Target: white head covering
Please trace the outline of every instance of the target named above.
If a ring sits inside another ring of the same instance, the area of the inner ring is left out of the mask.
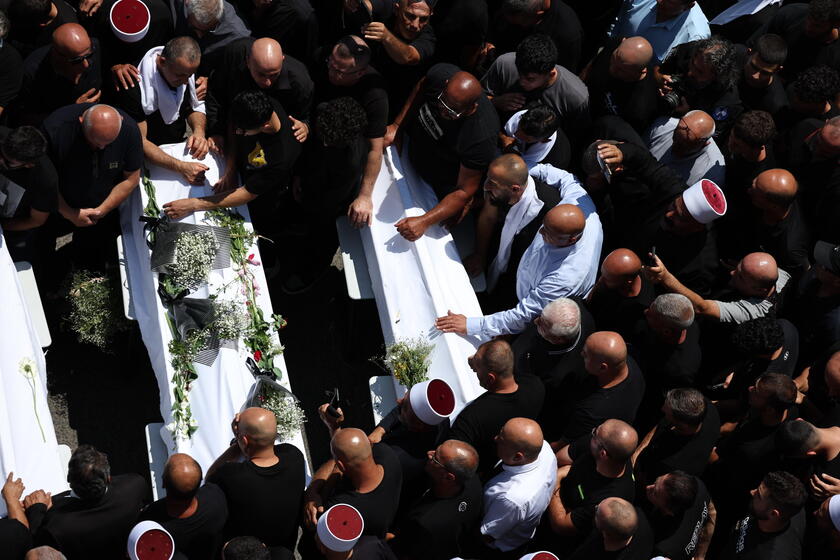
[[[415,414],[423,423],[432,426],[438,425],[449,417],[454,410],[455,404],[454,392],[446,382],[440,379],[434,379],[413,385],[409,393],[410,403]]]
[[[833,495],[829,500],[829,516],[835,529],[840,532],[840,495]]]
[[[144,38],[149,29],[151,19],[148,7],[140,0],[119,0],[112,5],[109,14],[109,18],[111,27],[114,34],[118,39],[129,43],[136,42]]]
[[[520,560],[558,560],[558,557],[552,553],[547,551],[541,551],[537,552],[531,553],[520,558]]]
[[[707,179],[702,179],[684,191],[682,195],[686,208],[693,218],[698,222],[702,224],[707,224],[724,215],[727,209],[727,202],[722,190],[714,182]]]
[[[319,539],[326,548],[335,552],[345,552],[352,549],[364,531],[364,519],[357,509],[348,504],[336,504],[323,513],[318,520],[316,531]]]
[[[158,523],[147,519],[136,524],[129,534],[127,545],[128,556],[132,560],[171,560],[174,554],[175,546],[173,537]]]

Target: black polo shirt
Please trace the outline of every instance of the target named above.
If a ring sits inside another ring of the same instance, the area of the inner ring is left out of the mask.
[[[280,131],[272,134],[264,133],[248,136],[240,136],[237,140],[237,164],[244,181],[243,187],[253,195],[262,195],[270,191],[283,192],[289,188],[293,168],[301,149],[300,143],[294,138],[291,122],[280,103],[273,98],[269,99],[281,123]]]
[[[618,550],[606,550],[603,535],[597,529],[593,529],[587,538],[567,560],[650,560],[653,546],[653,533],[644,512],[637,507],[637,528],[629,544]]]
[[[42,123],[42,129],[49,142],[49,153],[59,175],[59,189],[66,202],[73,208],[93,208],[103,202],[116,184],[124,180],[124,173],[136,172],[143,164],[142,138],[136,124],[125,112],[118,110],[123,118],[122,126],[117,139],[102,150],[93,150],[85,139],[79,118],[93,103],[68,105],[54,112]]]
[[[656,296],[654,287],[644,274],[640,274],[641,282],[640,292],[636,296],[626,297],[603,286],[593,292],[591,300],[587,302],[587,306],[591,312],[599,329],[619,332],[627,341],[632,338],[634,326],[643,316],[644,310],[648,308]]]
[[[6,169],[0,170],[0,174],[23,188],[26,192],[18,205],[15,217],[28,217],[30,208],[47,213],[55,212],[58,208],[58,177],[55,167],[46,153],[40,157],[33,168]],[[10,132],[9,128],[0,126],[0,144],[4,141]]]
[[[146,138],[154,144],[158,145],[182,142],[186,133],[186,119],[193,112],[189,90],[185,92],[179,111],[179,116],[172,124],[167,124],[163,119],[159,110],[147,116],[142,106],[142,97],[140,87],[136,85],[126,90],[121,90],[115,94],[115,105],[124,111],[137,122],[146,122],[147,128]]]
[[[684,511],[674,515],[667,515],[650,507],[646,508],[648,518],[654,533],[654,553],[673,560],[691,560],[693,556],[706,523],[709,518],[709,507],[711,500],[708,490],[702,480],[697,479],[698,487],[697,492],[691,505]]]

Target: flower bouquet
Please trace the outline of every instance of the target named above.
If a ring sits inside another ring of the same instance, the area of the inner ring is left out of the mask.
[[[402,385],[409,389],[416,384],[427,380],[430,363],[429,357],[434,348],[433,344],[423,337],[418,337],[411,339],[399,339],[386,347],[386,352],[382,361],[386,367]]]
[[[277,422],[277,433],[280,440],[285,441],[289,440],[300,430],[301,424],[306,421],[305,414],[296,397],[289,391],[268,376],[260,375],[249,393],[249,397],[245,408],[250,407],[260,407],[274,412]]]
[[[71,330],[76,333],[79,342],[92,344],[103,351],[112,351],[111,342],[118,333],[130,329],[130,324],[124,317],[120,297],[117,293],[116,282],[108,276],[97,276],[88,271],[80,270],[73,273],[67,293],[70,307],[69,314],[66,319]]]
[[[175,244],[175,262],[168,268],[173,283],[181,289],[193,290],[206,283],[213,262],[220,245],[215,236],[210,231],[190,231],[180,234]]]

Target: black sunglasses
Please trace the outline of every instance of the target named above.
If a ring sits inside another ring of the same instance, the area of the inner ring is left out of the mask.
[[[70,64],[75,65],[82,64],[84,61],[89,60],[94,56],[96,51],[92,43],[91,45],[91,49],[89,53],[82,55],[70,58],[66,58],[66,61]]]

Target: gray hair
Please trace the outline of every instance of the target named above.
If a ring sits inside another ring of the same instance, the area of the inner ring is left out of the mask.
[[[574,300],[567,298],[559,298],[546,305],[541,314],[542,319],[547,323],[547,330],[549,335],[553,337],[567,339],[573,339],[577,337],[580,331],[581,325],[581,320],[580,309]]]
[[[706,115],[711,122],[711,132],[707,136],[703,137],[703,140],[708,140],[715,136],[716,129],[715,122],[713,118],[709,114],[704,111],[698,109],[694,109],[687,112],[683,117],[683,120],[694,114],[702,113],[702,114]]]
[[[654,299],[650,306],[650,311],[655,313],[665,321],[670,327],[680,329],[685,329],[689,327],[693,324],[695,314],[693,306],[690,300],[684,295],[672,293],[660,295]]]
[[[4,11],[0,10],[0,39],[4,39],[8,34],[10,27],[10,21],[8,17]]]
[[[201,57],[201,51],[197,41],[191,37],[185,36],[181,36],[169,40],[165,45],[161,55],[168,61],[184,58],[188,63],[193,64],[199,62]]]
[[[34,548],[28,551],[25,556],[25,560],[67,560],[65,555],[50,546],[39,546],[41,547]]]
[[[212,27],[214,23],[220,21],[222,17],[224,8],[224,0],[190,0],[186,5],[187,16],[192,15],[196,22],[203,27]]]

